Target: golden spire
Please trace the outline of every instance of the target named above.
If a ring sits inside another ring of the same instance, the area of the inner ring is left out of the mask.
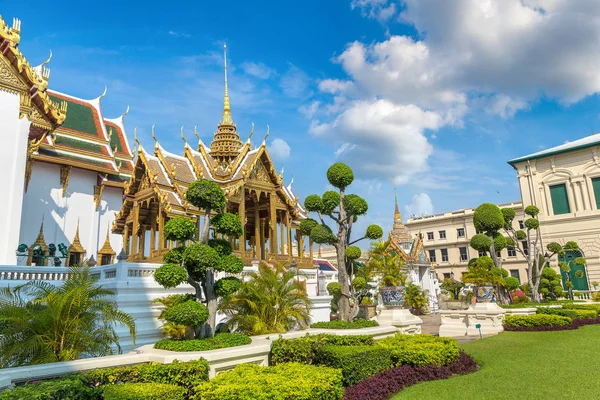
[[[32,247],[37,244],[41,245],[44,250],[46,249],[46,245],[43,233],[44,223],[44,217],[42,217],[42,220],[39,233],[36,239],[36,240],[32,246]]]
[[[101,255],[114,255],[116,254],[112,248],[109,236],[110,230],[108,227],[106,234],[106,238],[104,243],[102,247],[98,253]]]
[[[398,244],[412,242],[412,237],[410,233],[403,223],[401,215],[399,209],[397,198],[396,185],[394,180],[394,189],[395,209],[394,216],[393,227],[390,233],[391,238]]]
[[[71,253],[85,253],[85,251],[80,241],[79,234],[79,219],[78,221],[75,236],[71,245],[68,250]]]
[[[398,204],[397,198],[396,185],[394,180],[393,188],[394,186],[394,191],[395,207],[394,220],[402,220],[399,209]]]
[[[222,119],[221,124],[226,125],[232,125],[233,123],[230,107],[228,91],[227,70],[226,44],[224,44],[224,90],[224,106]]]

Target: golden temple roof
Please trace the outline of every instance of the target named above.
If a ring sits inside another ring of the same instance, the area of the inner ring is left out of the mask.
[[[410,233],[403,223],[401,215],[399,210],[396,192],[396,186],[394,183],[394,189],[395,207],[393,227],[389,235],[392,240],[398,244],[400,244],[413,241],[412,235]]]

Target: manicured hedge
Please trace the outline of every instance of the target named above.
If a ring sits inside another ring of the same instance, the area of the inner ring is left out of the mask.
[[[180,352],[203,351],[213,350],[223,348],[232,347],[250,344],[252,341],[250,337],[246,335],[235,333],[221,333],[211,338],[187,340],[166,339],[160,340],[154,344],[154,348],[157,349]]]
[[[558,308],[545,308],[541,307],[536,309],[536,314],[557,315],[567,317],[571,319],[572,320],[576,318],[577,318],[577,310]]]
[[[50,380],[37,383],[29,383],[22,386],[17,386],[10,390],[6,390],[0,393],[0,400],[39,400],[62,399],[94,400],[102,398],[102,388],[88,387],[79,379],[75,378],[64,378],[62,379]]]
[[[565,309],[584,310],[593,310],[597,312],[600,316],[600,304],[579,304],[575,303],[573,304],[569,304],[563,305],[564,310]]]
[[[460,375],[476,371],[479,368],[472,358],[461,351],[459,358],[451,364],[447,366],[437,366],[433,365],[425,366],[411,366],[407,365],[394,368],[372,376],[359,382],[355,385],[347,389],[344,395],[344,400],[384,400],[408,386],[421,382],[449,378],[454,374]]]
[[[311,328],[330,329],[357,329],[375,327],[379,326],[378,322],[374,320],[358,319],[350,322],[344,321],[339,321],[317,322],[310,325]]]
[[[394,366],[409,365],[417,365],[421,366],[428,365],[447,365],[457,360],[459,356],[459,349],[456,340],[449,338],[442,338],[431,335],[410,335],[396,334],[395,336],[386,338],[377,342],[376,346],[384,349],[390,353]]]
[[[104,399],[107,400],[185,400],[186,389],[180,386],[156,383],[124,383],[126,384],[114,385],[107,385],[104,390]]]
[[[506,316],[504,320],[504,328],[517,327],[533,327],[548,326],[546,327],[555,326],[566,326],[571,325],[572,319],[568,317],[556,315],[542,314],[537,314],[528,316],[514,315]]]
[[[295,363],[288,363],[270,367],[263,367],[252,364],[244,364],[236,366],[233,370],[221,373],[208,382],[198,385],[195,389],[195,394],[190,398],[194,400],[286,400],[290,399],[299,400],[336,400],[341,399],[343,394],[342,375],[340,370],[323,366],[306,365]]]
[[[324,334],[308,336],[295,339],[286,339],[280,338],[274,341],[271,348],[271,364],[276,365],[281,363],[296,362],[306,364],[313,364],[318,350],[322,345],[353,346],[359,346],[364,345],[371,346],[375,343],[373,337],[368,335],[344,336],[340,336]]]
[[[319,349],[318,359],[319,363],[330,367],[342,369],[343,382],[345,386],[350,386],[366,378],[375,374],[391,368],[392,364],[389,351],[383,348],[375,346],[340,346],[326,345]]]

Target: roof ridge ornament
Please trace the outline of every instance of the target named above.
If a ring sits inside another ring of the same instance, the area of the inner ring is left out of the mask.
[[[128,114],[130,110],[130,106],[128,104],[127,107],[125,111],[121,116],[121,118],[122,118]]]
[[[98,101],[99,100],[105,97],[105,96],[107,92],[107,86],[108,85],[104,84],[104,90],[102,94],[98,97]]]
[[[184,125],[182,125],[180,130],[181,134],[181,137],[184,142],[184,147],[187,147],[188,145],[187,141],[184,135]]]
[[[48,65],[51,60],[53,56],[52,50],[50,48],[49,52],[49,56],[48,59],[41,64],[42,65]]]
[[[262,146],[266,146],[266,141],[270,133],[270,128],[268,124],[267,125],[267,132],[263,140],[262,145]]]
[[[155,135],[155,125],[157,124],[153,124],[151,128],[151,132],[152,138],[155,142],[155,149],[157,149],[159,148],[159,144],[158,140]]]
[[[252,126],[251,131],[247,139],[247,143],[250,143],[250,140],[254,133],[254,122],[252,122]]]
[[[136,126],[134,129],[133,133],[134,137],[134,141],[137,143],[137,147],[136,152],[140,152],[139,151],[142,147],[140,142],[137,137],[137,131],[138,127]]]

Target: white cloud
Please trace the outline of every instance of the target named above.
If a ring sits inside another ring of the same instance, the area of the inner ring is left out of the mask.
[[[434,209],[432,201],[430,197],[427,193],[421,193],[413,196],[411,204],[405,206],[405,214],[406,218],[409,218],[419,216],[429,215],[433,214]]]
[[[351,9],[359,8],[362,15],[371,19],[376,19],[382,23],[387,21],[391,18],[396,14],[396,6],[393,1],[385,0],[352,0],[351,5]]]
[[[179,32],[170,30],[168,33],[171,36],[178,37],[182,37],[187,38],[191,37],[191,34],[186,33],[182,32]]]
[[[245,73],[255,77],[259,79],[267,79],[273,75],[276,71],[262,63],[248,62],[241,63],[241,67]]]
[[[289,158],[291,150],[289,145],[285,140],[278,138],[274,138],[271,142],[269,146],[269,153],[274,159],[279,160],[284,160]]]
[[[308,106],[304,105],[300,107],[298,111],[302,113],[306,118],[311,119],[315,115],[318,110],[320,105],[320,101],[314,101]]]
[[[280,86],[284,93],[288,96],[293,98],[306,97],[310,92],[309,87],[311,80],[309,76],[302,70],[296,66],[290,63],[287,72],[281,77]]]

